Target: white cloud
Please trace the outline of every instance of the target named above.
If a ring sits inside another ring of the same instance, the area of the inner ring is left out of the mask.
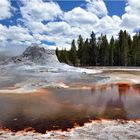
[[[26,21],[26,23],[25,23],[29,30],[33,33],[42,33],[46,31],[46,27],[42,22],[34,21]]]
[[[140,17],[140,1],[138,0],[128,0],[127,6],[125,7],[125,11],[129,14],[139,15]]]
[[[18,26],[11,26],[7,27],[1,24],[0,25],[0,50],[3,51],[10,51],[10,54],[14,54],[15,55],[22,52],[25,48],[26,47],[32,43],[33,43],[37,40],[34,40],[33,36],[29,34],[28,29]]]
[[[23,1],[24,5],[24,6],[20,8],[21,12],[22,15],[24,19],[34,21],[46,21],[53,20],[62,14],[62,12],[58,4],[53,2],[44,2],[41,0],[31,0],[29,1]]]
[[[1,33],[0,31],[0,37],[4,39],[0,41],[8,40],[11,41],[16,41],[14,40],[19,41],[32,41],[33,39],[33,37],[28,33],[28,29],[18,26],[11,26],[7,27],[2,25],[0,25],[0,29]]]
[[[10,26],[7,31],[7,37],[12,40],[23,41],[32,41],[33,39],[33,37],[28,33],[28,29],[18,26]]]
[[[136,29],[140,29],[140,4],[139,0],[128,0],[127,6],[125,8],[126,13],[122,16],[122,25],[125,29],[130,31],[132,32]]]
[[[11,5],[9,1],[7,0],[0,0],[0,20],[1,20],[11,17],[12,13],[11,15]]]
[[[79,7],[77,7],[71,10],[72,11],[65,12],[64,16],[64,20],[70,24],[76,26],[81,26],[83,24],[85,25],[89,24],[93,24],[93,25],[98,23],[98,19],[96,15],[92,14],[92,13],[85,10]]]
[[[65,22],[61,21],[62,22],[49,22],[46,26],[47,33],[54,35],[57,34],[62,34],[60,35],[65,34],[69,33],[70,27],[70,25]]]
[[[107,15],[108,11],[104,2],[102,1],[104,0],[85,0],[88,2],[86,8],[87,6],[87,9],[88,11],[93,13],[99,17],[106,16]]]
[[[127,14],[127,13],[123,15],[122,18],[122,26],[126,28],[127,30],[131,30],[140,29],[140,16],[138,16],[134,14]]]
[[[121,19],[117,16],[109,17],[111,16],[104,16],[101,20],[100,18],[100,23],[97,27],[97,31],[100,33],[106,34],[109,35],[114,35],[118,34],[118,33],[120,29]]]

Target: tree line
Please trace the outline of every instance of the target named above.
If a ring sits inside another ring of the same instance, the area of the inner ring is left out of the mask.
[[[126,31],[120,30],[119,35],[118,33],[118,38],[116,39],[114,39],[113,35],[112,38],[109,40],[108,40],[106,35],[101,34],[100,37],[97,38],[94,32],[91,33],[90,38],[88,38],[84,40],[82,36],[80,34],[77,42],[74,40],[72,40],[72,41],[70,50],[62,49],[64,50],[58,50],[58,48],[56,48],[56,54],[58,58],[59,61],[65,63],[76,66],[140,66],[140,32],[135,34],[132,38]]]

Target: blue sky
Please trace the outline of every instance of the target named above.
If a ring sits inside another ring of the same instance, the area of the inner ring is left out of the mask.
[[[115,1],[111,0],[113,1],[105,1],[105,3],[107,7],[109,13],[107,13],[111,16],[116,15],[120,16],[120,17],[124,14],[125,10],[126,1],[121,0],[123,1]]]
[[[122,13],[123,15],[125,11],[125,7],[126,1],[124,0],[117,0],[119,1],[115,0],[107,0],[105,1],[104,1],[106,5],[109,12],[109,14],[110,16],[115,15],[122,16]],[[58,3],[64,11],[68,11],[74,8],[74,7],[78,7],[79,6],[84,8],[84,6],[86,3],[84,0],[74,1],[69,0],[71,1],[65,1],[67,0],[63,1],[59,0],[57,1]]]
[[[98,37],[102,33],[107,35],[109,40],[112,35],[117,36],[120,29],[127,30],[132,36],[135,32],[135,31],[140,29],[140,7],[139,0],[125,0],[127,1],[119,0],[104,0],[106,1],[100,0],[82,0],[74,1],[70,0],[66,1],[62,0],[49,1],[39,0],[24,0],[20,1],[10,0],[0,0],[0,51],[10,51],[10,53],[15,52],[19,52],[29,45],[34,44],[40,45],[50,49],[55,49],[56,47],[63,48],[70,48],[71,42],[72,39],[76,39],[81,33],[85,40],[85,38],[89,37],[91,32],[94,31]]]

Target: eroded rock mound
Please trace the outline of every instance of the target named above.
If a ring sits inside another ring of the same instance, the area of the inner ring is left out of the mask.
[[[46,50],[45,48],[36,46],[31,46],[27,48],[23,53],[23,54],[17,57],[13,57],[12,60],[16,63],[24,62],[25,63],[31,63],[44,64],[59,63],[59,62],[55,54],[55,51],[53,50]]]

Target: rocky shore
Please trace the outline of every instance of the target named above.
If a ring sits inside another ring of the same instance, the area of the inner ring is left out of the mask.
[[[82,127],[77,127],[71,130],[69,131],[71,132],[64,132],[58,131],[46,132],[46,134],[43,134],[31,132],[21,131],[16,133],[8,131],[1,130],[0,133],[0,139],[3,140],[46,140],[50,139],[57,140],[63,140],[61,139],[68,140],[77,140],[81,139],[84,140],[91,140],[89,139],[96,140],[139,140],[140,138],[140,121],[129,121],[125,122],[119,121],[111,121],[103,120],[101,121],[93,121],[92,123],[86,124]]]

